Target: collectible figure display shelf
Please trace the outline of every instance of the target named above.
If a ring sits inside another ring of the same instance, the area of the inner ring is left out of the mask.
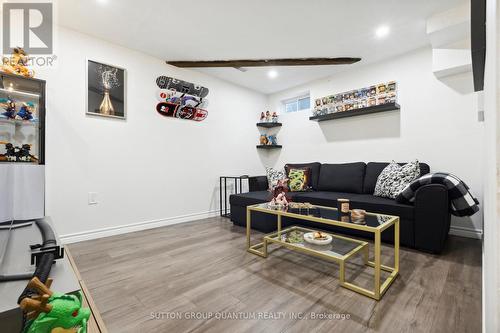
[[[0,163],[12,162],[17,163],[27,163],[44,164],[44,142],[45,120],[45,81],[36,79],[23,77],[4,73],[0,73]]]

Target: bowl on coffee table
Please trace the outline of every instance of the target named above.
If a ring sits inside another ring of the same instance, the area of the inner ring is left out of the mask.
[[[311,232],[305,233],[303,237],[305,241],[311,244],[320,245],[327,245],[331,243],[333,239],[332,236],[323,232],[315,231],[316,232]]]

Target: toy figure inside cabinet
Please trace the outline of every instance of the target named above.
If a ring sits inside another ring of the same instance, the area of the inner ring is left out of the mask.
[[[38,158],[31,154],[31,144],[23,144],[21,147],[15,146],[11,143],[7,142],[0,142],[0,144],[5,144],[5,153],[0,155],[0,161],[15,162],[37,162]]]
[[[0,99],[0,102],[3,103],[4,112],[0,113],[3,118],[14,119],[16,118],[16,108],[15,101],[9,96],[10,97]]]
[[[0,104],[1,102],[3,107],[4,111],[0,113],[0,118],[14,119],[32,121],[36,121],[35,114],[35,104],[31,102],[20,102],[21,106],[17,112],[16,101],[9,96],[6,98],[0,98]]]
[[[27,102],[23,103],[19,111],[16,116],[16,119],[27,120],[33,120],[34,118],[33,113],[34,115],[34,104],[30,102]]]

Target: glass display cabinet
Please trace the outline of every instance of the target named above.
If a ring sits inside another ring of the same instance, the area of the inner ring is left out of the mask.
[[[4,73],[0,73],[0,163],[21,163],[44,164],[45,140],[45,81],[37,79],[8,74]]]

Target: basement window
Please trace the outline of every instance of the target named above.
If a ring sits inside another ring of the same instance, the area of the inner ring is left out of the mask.
[[[309,92],[308,94],[304,94],[297,97],[296,97],[282,101],[284,110],[287,113],[300,111],[309,110],[310,108],[310,99]]]

